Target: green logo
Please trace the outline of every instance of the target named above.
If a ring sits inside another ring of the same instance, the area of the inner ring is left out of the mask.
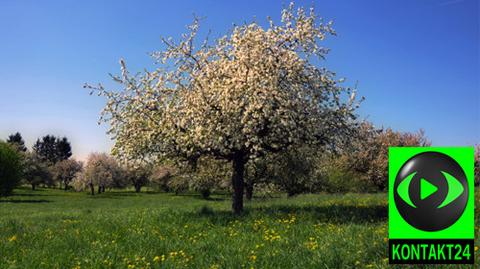
[[[473,161],[474,151],[473,147],[440,148],[436,147],[419,147],[415,148],[399,147],[391,147],[389,151],[389,229],[390,263],[473,263],[474,216],[473,183]]]

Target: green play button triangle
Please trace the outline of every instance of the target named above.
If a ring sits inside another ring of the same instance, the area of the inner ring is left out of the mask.
[[[422,178],[420,182],[420,196],[421,200],[422,200],[428,197],[437,191],[438,189],[437,187],[426,180]]]

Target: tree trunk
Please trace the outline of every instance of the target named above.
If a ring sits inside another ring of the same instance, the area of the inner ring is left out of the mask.
[[[94,195],[95,193],[94,186],[95,185],[91,184],[90,183],[91,195]]]
[[[98,194],[101,194],[101,186],[99,184],[98,188],[98,192],[97,190]]]
[[[138,194],[141,190],[141,185],[139,184],[135,184],[135,190]]]
[[[31,184],[32,188],[32,190],[35,190],[36,187],[35,184]]]
[[[101,188],[101,192],[104,193],[105,191],[105,186],[102,186]]]
[[[246,199],[250,201],[250,199],[251,201],[253,196],[253,192],[254,184],[253,183],[245,183]]]
[[[64,190],[67,191],[68,189],[68,185],[65,181],[64,183]]]
[[[243,210],[243,206],[244,184],[244,177],[245,163],[246,163],[244,154],[236,154],[233,160],[232,186],[233,186],[232,209],[234,214],[240,214]]]

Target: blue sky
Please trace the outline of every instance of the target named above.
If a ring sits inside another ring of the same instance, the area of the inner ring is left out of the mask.
[[[125,58],[130,69],[139,71],[153,66],[148,53],[160,48],[160,36],[179,36],[191,21],[194,14],[205,18],[202,22],[202,30],[211,29],[215,37],[230,29],[233,23],[240,24],[254,19],[263,24],[268,15],[278,20],[282,6],[289,3],[285,1],[38,1],[0,0],[0,139],[19,130],[30,146],[38,137],[49,133],[68,137],[72,142],[75,156],[83,160],[90,151],[108,151],[112,143],[105,133],[107,126],[96,125],[104,100],[90,95],[81,87],[85,82],[112,85],[107,73],[119,73],[118,59]],[[321,17],[333,21],[338,36],[328,39],[324,44],[333,50],[321,64],[347,78],[347,84],[353,86],[358,80],[358,93],[366,98],[358,113],[374,123],[403,131],[414,131],[422,127],[434,144],[439,146],[470,145],[480,143],[480,129],[479,4],[477,0],[399,0],[395,1],[367,0],[324,0],[320,1],[296,1],[297,5],[309,6],[313,3]]]

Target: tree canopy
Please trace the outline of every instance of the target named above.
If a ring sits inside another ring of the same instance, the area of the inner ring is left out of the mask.
[[[26,145],[25,147],[25,142],[19,132],[14,133],[16,134],[9,135],[9,136],[6,142],[15,146],[19,151],[26,152],[27,150]]]
[[[23,170],[22,163],[22,158],[18,151],[11,145],[0,140],[0,196],[7,196],[11,194],[13,190],[17,185],[20,181],[22,174]]]
[[[45,161],[49,161],[52,165],[60,161],[68,159],[72,156],[72,152],[70,143],[66,137],[61,138],[51,135],[47,135],[37,140],[33,147],[34,152],[41,158]]]
[[[156,70],[135,75],[129,73],[124,60],[120,61],[122,74],[112,78],[123,86],[121,91],[106,90],[102,85],[86,87],[108,99],[101,119],[109,123],[111,127],[109,133],[116,139],[112,154],[121,158],[134,159],[182,158],[194,163],[200,156],[208,155],[230,161],[233,165],[232,183],[234,192],[232,209],[238,214],[243,208],[243,173],[247,161],[270,152],[280,152],[298,144],[331,144],[342,137],[352,122],[357,104],[354,93],[341,85],[342,80],[337,78],[335,73],[317,65],[329,51],[320,44],[327,36],[335,34],[331,24],[318,19],[313,9],[307,10],[291,5],[282,11],[281,24],[277,25],[270,18],[268,28],[254,22],[234,27],[231,32],[212,42],[207,39],[201,41],[197,40],[199,25],[198,18],[188,27],[189,31],[177,42],[170,38],[163,40],[164,49],[152,54],[160,65]]]

